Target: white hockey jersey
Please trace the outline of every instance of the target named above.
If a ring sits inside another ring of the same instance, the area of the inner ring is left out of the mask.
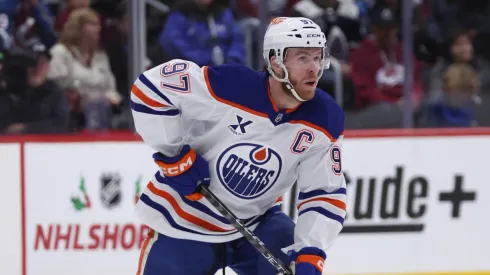
[[[209,163],[211,179],[210,188],[234,214],[253,230],[260,221],[260,216],[267,211],[280,211],[281,196],[296,182],[300,191],[297,202],[298,218],[295,230],[295,244],[286,249],[299,249],[305,246],[314,246],[326,250],[341,230],[346,213],[346,188],[342,171],[340,142],[343,136],[344,115],[341,109],[328,94],[318,89],[314,98],[291,110],[278,110],[271,98],[268,87],[268,75],[239,65],[224,65],[217,67],[201,67],[186,60],[173,60],[142,73],[132,86],[131,105],[136,129],[146,144],[167,156],[177,155],[184,144],[188,144]],[[191,201],[179,195],[167,185],[162,183],[163,173],[157,171],[141,196],[136,208],[138,217],[154,230],[170,237],[217,243],[234,240],[243,236],[204,198],[198,201]]]

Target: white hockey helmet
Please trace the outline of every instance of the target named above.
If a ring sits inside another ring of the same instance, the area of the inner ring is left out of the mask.
[[[267,68],[271,76],[278,81],[285,83],[287,87],[298,101],[306,101],[299,96],[290,82],[288,73],[286,67],[283,62],[288,48],[322,48],[322,59],[320,62],[320,70],[317,77],[320,78],[324,69],[329,69],[330,63],[328,48],[326,42],[326,38],[320,27],[310,19],[303,17],[277,17],[272,20],[268,27],[264,37],[263,54]],[[277,57],[275,63],[279,65],[284,71],[284,77],[280,78],[273,72],[270,59],[273,56]]]

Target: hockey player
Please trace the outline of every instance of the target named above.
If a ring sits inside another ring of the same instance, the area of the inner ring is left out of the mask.
[[[138,217],[152,229],[141,250],[137,275],[200,275],[213,274],[226,265],[238,274],[251,275],[271,275],[277,273],[274,267],[259,253],[241,235],[196,189],[200,181],[204,182],[217,197],[261,239],[272,253],[292,268],[297,275],[318,275],[322,273],[327,250],[342,229],[346,206],[346,191],[342,168],[340,143],[343,137],[344,114],[341,109],[327,93],[316,88],[318,80],[329,63],[325,34],[310,19],[281,17],[273,19],[265,33],[263,53],[268,72],[257,72],[241,65],[223,65],[215,67],[200,67],[187,60],[173,60],[144,72],[132,86],[131,103],[136,129],[146,144],[157,151],[152,157],[159,168],[141,196],[136,208]],[[297,200],[298,216],[296,224],[280,210],[281,197],[296,181],[300,192]]]

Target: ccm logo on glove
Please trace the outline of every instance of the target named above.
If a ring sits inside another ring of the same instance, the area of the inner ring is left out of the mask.
[[[299,255],[296,261],[296,265],[300,264],[301,263],[308,263],[313,265],[317,268],[315,269],[319,270],[321,273],[324,267],[324,260],[322,257],[314,255]]]
[[[201,199],[203,195],[196,190],[199,184],[203,184],[205,186],[209,186],[210,182],[209,167],[207,161],[204,159],[188,145],[184,145],[179,154],[173,157],[168,157],[159,152],[153,154],[154,162],[160,167],[160,173],[164,175],[159,181],[160,183],[168,185],[176,192],[190,200],[197,200]]]
[[[194,163],[196,159],[196,152],[193,150],[189,150],[178,162],[172,163],[165,163],[161,161],[155,159],[155,163],[161,168],[164,175],[169,177],[181,175],[190,169]]]

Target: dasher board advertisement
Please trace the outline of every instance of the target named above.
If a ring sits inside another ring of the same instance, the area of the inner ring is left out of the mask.
[[[0,274],[21,274],[22,233],[22,223],[21,219],[22,215],[20,199],[21,201],[21,148],[20,144],[10,143],[5,144],[0,144],[0,168],[1,176],[0,215],[1,232],[0,237]]]
[[[66,143],[26,144],[25,148],[26,248],[26,257],[27,275],[63,274],[76,275],[97,274],[120,275],[136,273],[140,248],[149,229],[140,223],[135,215],[134,206],[140,193],[156,169],[151,157],[152,151],[143,144],[135,142],[121,143]]]
[[[347,185],[348,202],[347,206],[348,212],[343,231],[338,239],[328,252],[328,259],[325,265],[329,274],[406,273],[466,272],[485,271],[490,275],[490,234],[490,183],[488,177],[490,169],[490,140],[487,136],[476,137],[435,137],[358,139],[346,140],[343,147],[343,164]]]
[[[328,252],[325,274],[377,274],[381,273],[430,274],[445,272],[452,274],[468,274],[479,271],[490,273],[489,232],[490,188],[487,182],[490,159],[490,140],[487,136],[455,137],[427,137],[346,139],[343,146],[342,157],[348,192],[348,214],[344,230]],[[156,167],[151,158],[152,150],[141,142],[93,142],[89,143],[26,143],[25,154],[26,275],[63,274],[79,275],[84,274],[132,275],[136,273],[139,250],[147,229],[139,223],[134,214],[134,201],[155,171]]]

